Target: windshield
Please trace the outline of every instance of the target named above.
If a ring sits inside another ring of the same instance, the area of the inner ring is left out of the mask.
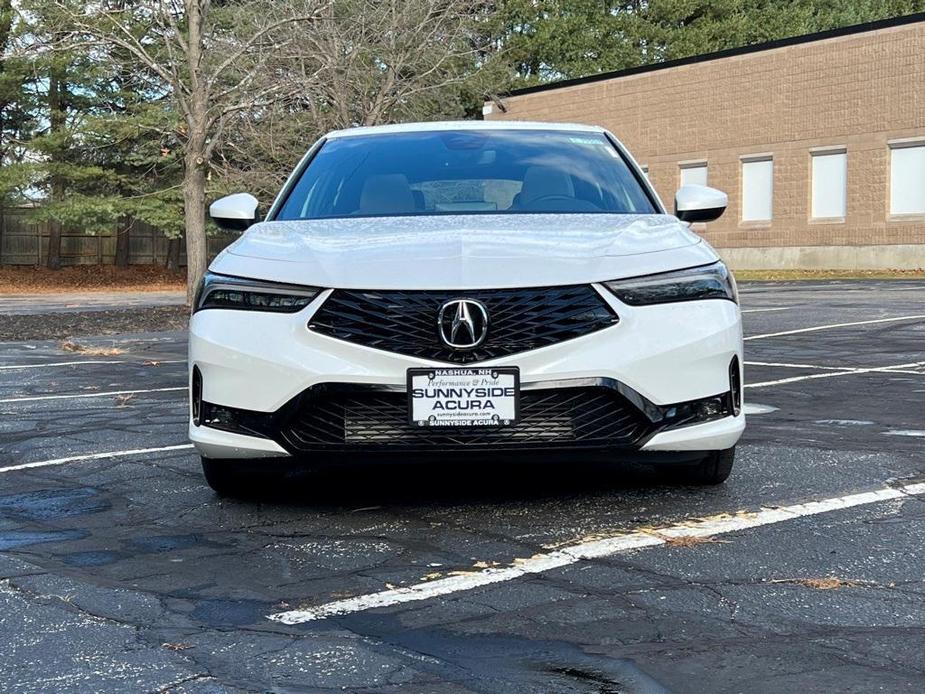
[[[463,130],[354,136],[332,139],[324,144],[293,187],[275,219],[288,220],[342,217],[437,215],[442,214],[591,213],[631,214],[656,212],[654,205],[616,148],[601,132],[528,130]]]

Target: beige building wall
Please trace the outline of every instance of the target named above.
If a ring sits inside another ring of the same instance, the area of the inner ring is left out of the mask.
[[[802,43],[502,98],[505,114],[495,104],[485,118],[573,122],[602,125],[613,132],[649,172],[650,179],[669,210],[679,183],[681,162],[706,161],[709,185],[728,192],[731,204],[723,218],[697,229],[736,266],[756,268],[793,267],[870,267],[925,268],[925,215],[902,218],[890,216],[890,142],[925,137],[925,20],[909,24]],[[813,149],[842,146],[847,153],[847,212],[844,220],[811,220],[811,158]],[[765,153],[773,157],[773,213],[771,222],[742,222],[742,157]]]

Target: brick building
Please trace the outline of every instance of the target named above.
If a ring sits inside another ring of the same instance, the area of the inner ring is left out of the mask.
[[[925,268],[925,13],[654,65],[518,90],[484,106],[485,118],[590,123],[607,127],[630,149],[670,209],[675,191],[684,182],[706,183],[729,194],[729,208],[722,219],[698,229],[737,268]]]

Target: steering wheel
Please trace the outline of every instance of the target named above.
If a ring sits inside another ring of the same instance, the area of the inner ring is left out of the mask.
[[[559,194],[546,194],[531,199],[529,202],[530,205],[540,202],[564,201],[571,202],[577,202],[577,199],[571,196]]]
[[[526,211],[571,213],[592,212],[600,211],[600,207],[586,200],[579,199],[571,196],[558,194],[545,194],[532,199],[525,204],[520,204],[519,209]]]

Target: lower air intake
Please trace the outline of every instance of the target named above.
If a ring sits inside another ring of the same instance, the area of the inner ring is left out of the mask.
[[[513,426],[492,428],[431,428],[412,425],[408,418],[408,401],[406,393],[371,390],[320,390],[306,393],[279,432],[283,443],[294,452],[356,450],[379,451],[444,451],[481,449],[580,448],[634,448],[652,429],[650,422],[640,411],[616,391],[602,387],[576,388],[522,391],[520,405],[520,420]]]

